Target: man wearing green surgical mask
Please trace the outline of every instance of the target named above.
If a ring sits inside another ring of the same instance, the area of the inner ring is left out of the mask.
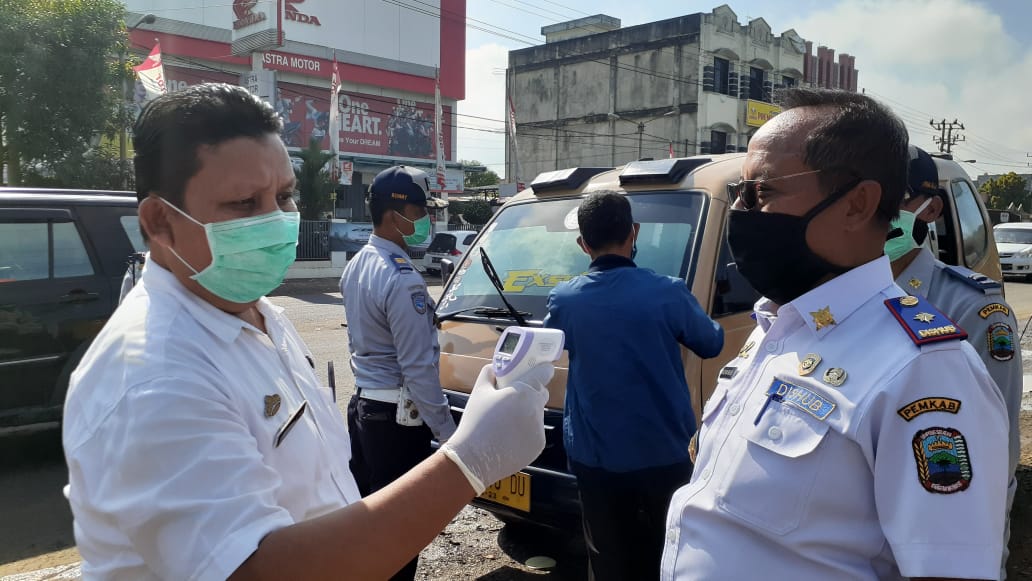
[[[946,193],[940,186],[935,160],[924,150],[911,145],[907,192],[901,207],[899,219],[893,220],[885,250],[891,261],[896,283],[909,293],[924,296],[967,332],[968,340],[979,354],[1001,392],[1010,418],[1009,443],[1009,458],[1008,515],[1017,485],[1014,474],[1020,454],[1019,415],[1022,391],[1022,375],[1021,352],[1014,335],[1016,324],[1014,313],[1002,296],[1002,284],[960,266],[950,266],[936,259],[925,244],[928,231],[943,212]],[[1007,563],[1006,542],[1009,531],[1009,518],[1005,534],[1003,564]],[[1007,576],[1001,567],[1001,575]]]
[[[369,188],[369,210],[375,227],[369,241],[347,264],[339,284],[347,314],[350,361],[357,389],[348,406],[348,423],[352,440],[351,469],[364,496],[388,485],[432,453],[431,440],[445,442],[457,428],[439,380],[439,346],[433,317],[434,305],[424,280],[409,261],[407,247],[423,243],[429,235],[430,221],[427,211],[429,176],[421,170],[406,166],[395,166],[378,173]],[[412,580],[417,570],[415,558],[392,579]]]
[[[427,546],[459,510],[492,483],[528,465],[544,448],[543,412],[552,365],[498,390],[489,364],[481,372],[459,427],[437,432],[448,438],[442,449],[375,494],[364,499],[349,468],[351,442],[341,410],[315,374],[313,356],[281,309],[263,296],[279,285],[296,252],[299,219],[294,201],[295,176],[280,133],[283,124],[271,106],[239,85],[203,84],[157,97],[143,110],[133,130],[135,171],[140,223],[151,249],[139,280],[102,329],[72,375],[63,420],[63,446],[70,476],[67,490],[84,579],[232,579],[386,579]],[[390,236],[413,236],[415,229],[399,216],[418,221],[420,208],[401,208]],[[429,307],[405,296],[409,309]]]

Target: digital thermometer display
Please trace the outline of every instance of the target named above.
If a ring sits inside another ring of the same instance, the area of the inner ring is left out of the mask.
[[[492,363],[498,380],[514,381],[531,369],[540,364],[557,361],[562,353],[565,338],[562,331],[551,329],[510,326],[504,331],[497,343]]]

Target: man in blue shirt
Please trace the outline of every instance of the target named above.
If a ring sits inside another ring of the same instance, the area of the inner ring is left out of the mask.
[[[544,326],[564,330],[570,362],[564,413],[564,441],[572,472],[577,477],[589,556],[589,577],[594,580],[657,579],[662,552],[666,511],[672,493],[690,479],[692,468],[687,448],[696,426],[682,361],[681,344],[703,358],[715,357],[723,348],[723,329],[706,315],[683,281],[638,268],[633,261],[639,225],[633,222],[630,203],[622,194],[601,191],[588,197],[578,209],[579,245],[592,259],[589,272],[557,286],[550,295]]]

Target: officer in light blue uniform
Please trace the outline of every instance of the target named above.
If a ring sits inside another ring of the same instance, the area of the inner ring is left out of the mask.
[[[406,247],[424,242],[431,231],[426,206],[430,180],[425,172],[405,166],[393,166],[377,175],[370,188],[369,205],[375,230],[367,243],[347,265],[339,282],[348,319],[349,347],[357,391],[348,406],[348,421],[352,444],[351,469],[364,497],[387,485],[431,454],[431,438],[445,442],[457,428],[439,381],[439,346],[433,318],[434,306],[425,282],[406,256]],[[417,562],[415,558],[392,579],[414,579]]]
[[[1007,511],[1009,515],[1017,484],[1014,476],[1020,453],[1019,416],[1023,384],[1021,354],[1015,336],[1016,320],[1012,309],[1004,300],[1001,283],[963,267],[948,265],[936,259],[927,247],[923,247],[929,226],[942,214],[946,192],[941,189],[935,161],[923,150],[910,145],[910,163],[908,175],[908,190],[902,205],[899,218],[895,221],[884,251],[890,258],[896,283],[909,293],[927,298],[968,333],[968,341],[978,353],[1004,398],[1009,418],[1008,466],[1009,476]],[[1004,565],[1008,555],[1005,542]],[[1005,579],[1005,569],[1000,573]]]

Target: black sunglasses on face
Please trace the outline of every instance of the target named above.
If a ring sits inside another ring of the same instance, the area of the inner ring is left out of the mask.
[[[795,177],[817,173],[823,171],[818,169],[782,176],[757,180],[740,180],[742,181],[727,184],[727,191],[730,203],[733,204],[740,199],[744,208],[750,210],[756,206],[758,199],[758,187],[768,183]]]

